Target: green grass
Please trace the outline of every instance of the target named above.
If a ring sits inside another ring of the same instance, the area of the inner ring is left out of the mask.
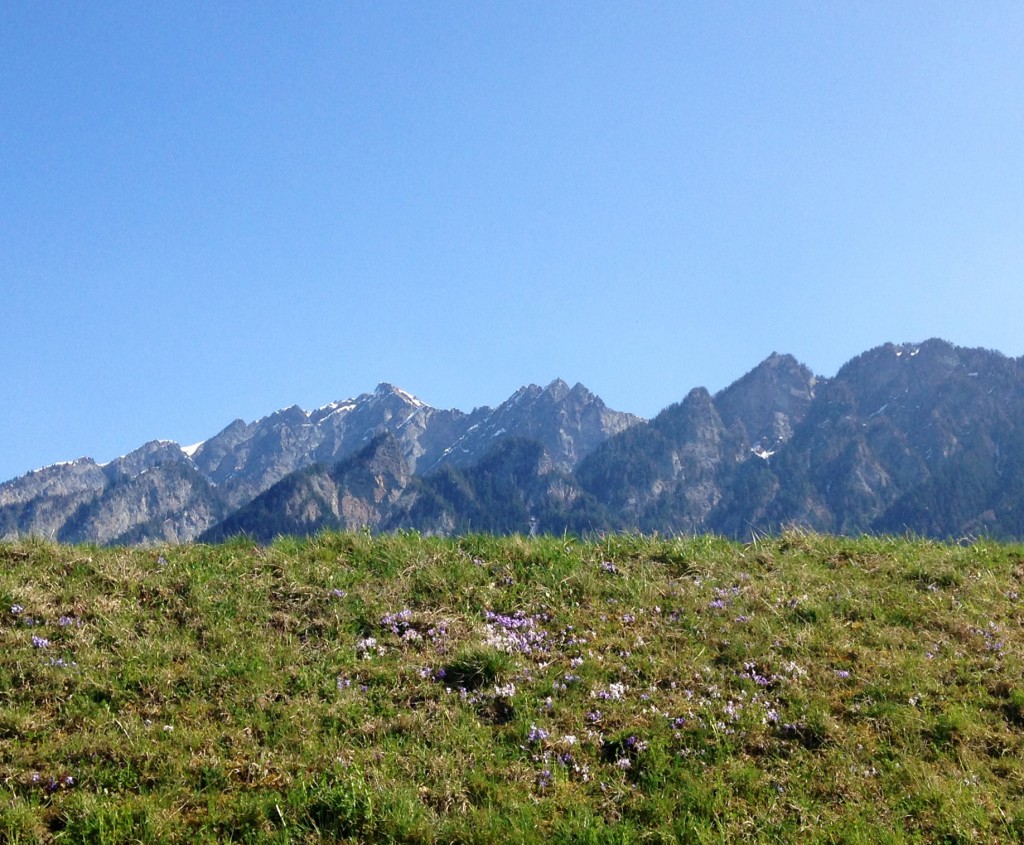
[[[792,533],[743,545],[708,536],[674,540],[615,535],[591,544],[563,538],[437,538],[332,534],[256,547],[244,542],[128,551],[24,542],[0,546],[0,843],[240,842],[814,843],[1003,842],[1024,840],[1024,559],[1024,548],[981,541],[965,546],[892,538],[847,539]]]

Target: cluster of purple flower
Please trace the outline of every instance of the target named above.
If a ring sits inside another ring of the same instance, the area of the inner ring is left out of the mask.
[[[25,609],[23,605],[16,603],[9,606],[9,611],[13,616],[17,617],[20,624],[27,627],[38,626],[44,624],[43,620],[34,618],[34,617],[25,615]]]
[[[356,654],[363,659],[367,660],[371,659],[374,655],[382,655],[386,653],[386,649],[380,645],[375,637],[361,637],[356,641],[355,646]]]
[[[709,669],[696,671],[694,679],[697,692],[685,688],[682,693],[691,705],[684,716],[666,715],[678,739],[682,738],[680,732],[686,726],[698,727],[702,725],[717,736],[734,736],[743,733],[757,725],[777,725],[780,721],[779,711],[780,703],[767,695],[770,690],[789,682],[790,678],[783,674],[775,674],[763,671],[753,662],[747,662],[732,676],[735,680],[753,682],[757,688],[753,692],[746,684],[737,686],[724,676],[725,685],[721,686],[708,677]],[[798,675],[803,671],[792,663],[790,675]],[[687,757],[694,749],[683,749],[680,754]]]
[[[381,627],[408,643],[418,643],[426,640],[433,644],[438,645],[441,652],[445,651],[444,644],[448,636],[447,622],[442,621],[434,625],[427,625],[414,619],[413,610],[406,608],[396,612],[384,615],[380,621]]]
[[[592,693],[593,697],[602,700],[619,700],[623,698],[627,690],[626,684],[616,682],[609,685],[608,689],[598,690]]]
[[[977,633],[981,634],[984,640],[986,650],[1000,655],[1006,644],[998,638],[1000,631],[999,627],[993,622],[989,622],[988,627],[981,629],[977,629]]]
[[[728,588],[713,588],[714,599],[709,603],[709,607],[715,609],[723,609],[732,603],[732,600],[741,593],[741,589],[738,585]]]
[[[581,636],[576,633],[574,626],[568,624],[560,634],[560,643],[563,648],[570,648],[574,646],[586,645],[588,641],[587,638]]]
[[[413,613],[410,609],[406,608],[397,612],[384,615],[380,621],[380,626],[390,631],[395,635],[401,637],[413,627],[411,621]]]
[[[533,745],[536,745],[541,743],[548,739],[549,735],[548,731],[535,725],[531,725],[527,738],[528,742]]]
[[[54,793],[61,789],[65,789],[73,787],[77,782],[75,778],[71,775],[66,775],[59,777],[44,778],[39,772],[33,772],[29,779],[30,783],[36,786],[41,786],[47,793]]]
[[[442,621],[427,629],[425,635],[426,639],[437,645],[439,652],[444,653],[446,650],[445,642],[448,637],[448,630],[446,622]]]
[[[547,654],[551,651],[547,632],[538,627],[538,622],[546,621],[546,614],[530,616],[520,610],[511,615],[495,613],[491,611],[485,611],[485,618],[490,634],[489,641],[496,647],[508,652],[529,655]]]
[[[767,687],[777,680],[777,676],[766,676],[759,671],[756,663],[751,662],[744,663],[743,671],[738,674],[739,679],[747,679],[762,687]]]
[[[577,736],[566,735],[557,740],[546,730],[532,724],[527,738],[531,748],[531,761],[544,767],[536,775],[537,788],[544,789],[552,784],[551,762],[565,769],[571,777],[588,782],[591,776],[588,766],[577,761],[570,750],[578,744]]]

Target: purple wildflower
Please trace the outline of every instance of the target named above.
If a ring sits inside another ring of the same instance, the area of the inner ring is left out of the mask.
[[[51,644],[49,640],[43,637],[33,635],[32,640],[33,647],[37,649],[42,649],[49,648]]]
[[[608,690],[599,690],[593,695],[600,700],[619,700],[623,698],[627,690],[626,684],[616,682],[609,685]]]
[[[771,685],[773,679],[760,674],[755,663],[751,662],[744,663],[744,670],[738,677],[751,680],[759,686],[764,687]]]
[[[542,742],[549,737],[549,733],[544,729],[531,724],[531,726],[527,738],[531,744],[537,744]]]
[[[51,657],[49,661],[49,665],[61,668],[69,668],[77,666],[77,663],[73,661],[67,661],[63,658],[57,657]]]
[[[403,636],[408,631],[412,629],[411,619],[412,613],[411,609],[405,608],[403,610],[383,616],[380,621],[380,626],[387,629],[397,636]]]
[[[532,617],[520,611],[510,615],[485,611],[485,619],[491,632],[490,643],[506,651],[530,655],[549,652],[550,648],[546,631],[537,628],[537,622],[545,620],[543,614]]]

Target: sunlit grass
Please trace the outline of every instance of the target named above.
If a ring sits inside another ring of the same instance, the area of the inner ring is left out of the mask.
[[[1024,548],[984,542],[961,546],[894,538],[849,539],[792,533],[743,545],[711,537],[664,539],[615,535],[590,544],[566,538],[437,538],[332,534],[256,547],[244,542],[137,550],[65,547],[35,542],[0,545],[0,780],[0,842],[722,842],[1003,842],[1024,838],[1024,680],[1021,588]]]

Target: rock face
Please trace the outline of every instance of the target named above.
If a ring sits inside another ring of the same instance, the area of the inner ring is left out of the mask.
[[[745,440],[748,447],[761,457],[766,457],[790,440],[796,427],[803,421],[814,398],[818,380],[811,371],[791,356],[774,353],[764,362],[715,396],[714,402],[724,425],[731,429],[738,429],[737,434]]]
[[[177,444],[166,441],[153,441],[103,467],[88,458],[39,470],[0,486],[0,532],[6,537],[25,535],[42,536],[62,542],[90,542],[102,544],[126,544],[146,541],[179,542],[193,538],[198,531],[222,518],[226,510],[213,485],[199,474]]]
[[[834,533],[914,532],[939,538],[981,533],[1014,538],[1024,536],[1024,483],[1016,469],[1024,463],[1024,373],[1021,362],[987,350],[960,349],[938,339],[915,345],[883,345],[851,360],[831,379],[818,379],[791,358],[774,355],[712,399],[694,394],[649,422],[601,445],[576,470],[581,486],[609,506],[615,528],[640,530],[711,531],[740,538],[793,526]]]
[[[421,462],[422,472],[428,472],[444,464],[467,468],[482,459],[499,440],[513,437],[537,441],[545,448],[547,468],[569,471],[587,454],[610,436],[621,432],[641,421],[639,417],[609,409],[602,400],[578,383],[572,388],[559,378],[543,388],[533,384],[520,389],[513,396],[472,424],[439,456],[432,461]]]
[[[329,463],[355,454],[376,434],[388,432],[396,437],[411,468],[424,457],[429,461],[437,461],[444,449],[470,425],[470,416],[459,411],[444,411],[431,408],[409,394],[391,385],[381,383],[373,393],[333,403],[309,413],[294,405],[250,424],[237,420],[198,448],[191,457],[197,469],[220,489],[229,507],[237,508],[289,474],[313,463]]]
[[[0,531],[5,538],[34,534],[75,542],[144,543],[216,539],[243,532],[258,540],[331,528],[413,529],[431,533],[656,531],[670,534],[708,531],[740,538],[793,526],[834,533],[910,532],[941,538],[980,534],[1024,540],[1024,361],[931,339],[919,345],[884,345],[852,359],[831,379],[818,378],[790,356],[774,354],[714,397],[699,387],[648,422],[609,409],[584,387],[561,382],[522,388],[498,407],[468,412],[435,410],[392,385],[308,413],[294,406],[252,423],[237,421],[187,454],[177,444],[155,441],[103,467],[86,458],[37,471],[0,485]]]
[[[769,520],[778,523],[793,519],[820,529],[845,532],[910,530],[934,536],[957,536],[992,529],[1005,536],[1017,536],[1018,477],[1006,470],[1019,455],[1024,415],[1024,371],[1020,362],[986,350],[961,349],[934,339],[920,345],[882,346],[852,360],[821,390],[804,423],[774,467],[783,494],[768,509]],[[946,512],[938,522],[933,507]],[[952,502],[962,505],[950,511]]]
[[[604,438],[640,421],[638,417],[613,411],[580,384],[571,389],[558,380],[545,388],[525,387],[496,409],[478,408],[471,413],[433,408],[393,385],[381,384],[374,391],[309,412],[293,405],[252,423],[237,420],[187,454],[176,442],[155,441],[102,467],[88,458],[39,470],[0,485],[0,537],[35,535],[66,541],[106,543],[182,542],[194,539],[296,472],[315,465],[329,467],[359,454],[378,436],[390,435],[407,468],[400,476],[451,465],[469,466],[479,461],[495,445],[516,435],[536,436],[545,447],[545,468],[570,468]],[[351,494],[345,499],[343,524],[375,524],[374,509],[366,510]]]
[[[493,533],[497,534],[564,533],[584,534],[603,527],[599,504],[587,496],[568,474],[552,468],[552,458],[540,441],[510,437],[498,443],[478,462],[466,469],[447,465],[437,472],[416,479],[397,500],[383,526],[388,530],[412,529],[431,534]]]
[[[354,455],[330,466],[317,464],[289,475],[201,536],[201,540],[213,542],[238,534],[245,534],[258,541],[268,541],[281,534],[304,536],[326,529],[377,528],[412,476],[410,464],[403,454],[400,442],[391,434],[380,434]]]
[[[753,457],[766,461],[789,441],[808,413],[819,381],[808,369],[789,356],[774,354],[714,397],[702,388],[692,390],[683,402],[665,409],[648,424],[634,428],[603,443],[577,467],[576,475],[582,487],[605,506],[615,527],[622,530],[657,531],[667,533],[718,530],[711,517],[736,494],[732,486],[738,467]]]

